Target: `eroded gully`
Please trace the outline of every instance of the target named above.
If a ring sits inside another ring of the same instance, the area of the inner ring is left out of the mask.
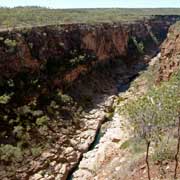
[[[109,158],[116,157],[118,152],[119,147],[119,143],[123,140],[127,138],[126,132],[123,132],[121,127],[125,120],[120,117],[115,108],[118,95],[127,92],[132,81],[138,77],[140,71],[145,69],[147,65],[141,61],[137,64],[128,68],[125,64],[117,67],[113,74],[116,83],[108,83],[108,88],[106,85],[103,93],[94,96],[94,108],[81,115],[80,119],[77,120],[77,122],[73,122],[67,121],[67,125],[65,122],[62,122],[62,127],[60,132],[56,135],[58,138],[55,147],[50,149],[46,152],[44,152],[38,160],[33,161],[33,169],[29,171],[31,175],[27,179],[34,180],[71,180],[69,179],[78,180],[84,180],[93,179],[96,177],[97,173],[102,166]],[[113,114],[112,118],[107,118],[107,114]],[[78,128],[73,125],[73,123],[78,123]],[[114,110],[114,113],[111,112]]]
[[[124,125],[126,121],[118,112],[117,106],[121,106],[123,104],[118,104],[118,96],[124,97],[127,100],[132,97],[132,95],[129,90],[130,85],[134,80],[138,80],[139,72],[146,69],[148,65],[141,62],[132,66],[130,70],[124,69],[123,71],[121,67],[116,71],[116,78],[117,76],[116,82],[117,82],[116,86],[117,92],[115,95],[110,96],[105,100],[104,107],[104,113],[110,113],[111,115],[102,122],[99,128],[96,133],[94,140],[91,145],[87,152],[84,153],[79,162],[77,166],[72,170],[67,179],[70,180],[80,180],[101,179],[98,174],[102,174],[98,172],[103,166],[104,164],[108,163],[109,159],[115,158],[119,154],[119,150],[120,144],[124,142],[129,136],[128,132],[123,129]],[[151,59],[153,61],[158,59],[159,55]],[[113,113],[111,112],[112,108],[114,111]],[[137,92],[138,94],[143,93],[141,92]],[[108,180],[108,174],[106,178]],[[123,161],[123,157],[121,160]],[[143,92],[143,87],[142,90]]]

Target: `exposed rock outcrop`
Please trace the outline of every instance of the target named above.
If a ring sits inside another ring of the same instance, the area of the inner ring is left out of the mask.
[[[157,45],[153,40],[158,39],[159,44],[166,36],[166,34],[170,25],[174,23],[179,17],[173,16],[160,17],[144,21],[140,21],[130,24],[122,24],[118,23],[110,24],[99,24],[95,25],[81,24],[74,24],[54,26],[39,27],[35,27],[31,29],[28,29],[0,32],[0,53],[1,57],[0,62],[0,77],[12,78],[19,73],[24,72],[33,74],[34,73],[43,73],[43,69],[47,70],[48,66],[52,66],[65,67],[65,71],[61,70],[61,74],[57,78],[61,80],[68,74],[73,74],[72,80],[76,79],[80,73],[86,71],[89,66],[94,64],[99,61],[112,59],[122,57],[126,57],[128,56],[132,58],[132,55],[137,56],[137,53],[129,42],[132,37],[136,37],[138,42],[143,41],[145,50],[146,50],[148,46]],[[87,65],[82,68],[76,67],[80,64]],[[80,61],[76,58],[80,58]]]
[[[158,81],[164,80],[168,80],[173,73],[177,71],[180,67],[180,24],[179,22],[172,26],[171,27],[167,36],[167,38],[163,43],[161,49],[160,66],[158,78]]]
[[[82,156],[84,152],[87,152],[91,144],[94,140],[97,132],[105,118],[104,103],[100,103],[97,108],[93,109],[89,112],[85,114],[78,120],[79,128],[75,127],[71,121],[68,121],[67,128],[64,121],[64,128],[61,127],[61,130],[56,135],[57,139],[55,147],[48,150],[41,155],[40,158],[31,162],[30,169],[26,169],[26,176],[23,178],[23,170],[18,172],[16,176],[17,178],[22,179],[39,180],[37,179],[46,180],[50,179],[57,180],[66,180],[70,172],[76,167]],[[113,100],[113,98],[102,97],[106,103]],[[32,174],[29,177],[28,174]]]

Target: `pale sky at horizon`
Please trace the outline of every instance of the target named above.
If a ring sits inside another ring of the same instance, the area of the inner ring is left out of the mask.
[[[180,0],[0,0],[0,6],[3,7],[7,7],[26,6],[40,6],[52,8],[60,8],[64,9],[69,8],[109,8],[113,7],[126,8],[166,8],[174,7],[175,8],[180,8]]]

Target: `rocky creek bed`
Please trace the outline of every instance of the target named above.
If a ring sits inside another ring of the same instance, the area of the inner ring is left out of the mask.
[[[126,78],[124,79],[118,79],[122,84],[120,87],[118,83],[117,88],[121,87],[118,94],[115,98],[113,105],[114,111],[110,120],[110,121],[103,123],[99,132],[97,132],[101,135],[97,136],[98,140],[94,147],[89,151],[83,154],[83,157],[79,164],[79,165],[75,172],[72,174],[70,179],[77,180],[102,180],[121,179],[121,173],[123,174],[123,169],[128,167],[125,167],[127,163],[128,159],[128,152],[126,155],[119,147],[131,136],[129,132],[127,119],[122,115],[121,115],[119,111],[119,107],[126,103],[130,99],[135,98],[143,94],[146,90],[146,86],[142,82],[141,78],[135,72],[133,76],[132,74],[126,76],[129,80],[133,80],[137,82],[140,86],[139,91],[135,90],[134,92],[134,87],[128,88],[124,90],[124,87],[129,87],[132,81],[128,82]],[[152,66],[160,59],[160,54],[151,59],[148,66]],[[135,65],[136,70],[144,69],[145,66],[141,65]],[[122,102],[118,103],[118,97],[125,99]],[[107,170],[110,168],[111,172]],[[125,170],[124,174],[126,174]]]
[[[109,156],[116,155],[116,151],[120,148],[118,142],[120,142],[122,138],[124,139],[126,135],[121,130],[121,117],[119,117],[117,112],[110,121],[107,118],[107,114],[112,114],[113,106],[117,98],[118,90],[117,92],[118,86],[114,87],[108,88],[108,92],[96,95],[94,99],[94,108],[88,112],[81,114],[81,118],[78,120],[79,128],[75,127],[71,121],[66,121],[64,128],[59,126],[60,130],[56,135],[58,138],[55,144],[54,148],[50,149],[46,152],[43,152],[40,158],[31,162],[31,169],[28,174],[23,174],[25,170],[19,170],[19,174],[16,175],[21,179],[40,180],[49,180],[53,179],[57,180],[74,179],[85,179],[92,178],[93,173],[94,169],[98,169],[106,158]],[[127,74],[126,69],[121,67],[115,72],[122,75],[119,77],[119,81],[124,82],[122,86],[130,84],[131,78],[138,74],[139,68],[134,68]],[[78,170],[76,171],[77,166]]]
[[[68,175],[72,170],[72,169],[76,167],[84,152],[87,152],[90,146],[93,142],[95,138],[97,132],[103,122],[105,118],[105,107],[106,103],[111,103],[113,100],[113,96],[111,97],[101,97],[104,98],[104,102],[98,105],[97,104],[97,108],[92,110],[83,116],[80,120],[81,124],[79,129],[74,129],[73,125],[68,127],[70,128],[65,129],[61,129],[61,131],[58,135],[59,139],[56,145],[56,148],[52,149],[49,149],[49,151],[42,154],[42,158],[38,161],[34,161],[34,166],[32,167],[37,168],[35,174],[29,177],[30,180],[47,179],[45,180],[51,179],[55,179],[57,180],[62,179],[66,179]],[[44,166],[43,168],[44,163],[48,158],[48,167]],[[60,148],[62,152],[58,152],[58,148]],[[68,140],[68,144],[64,142]]]

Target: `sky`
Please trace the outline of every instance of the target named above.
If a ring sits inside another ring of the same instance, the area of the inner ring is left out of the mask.
[[[174,7],[176,8],[180,8],[180,0],[0,0],[0,6],[6,7],[25,6],[40,6],[52,8],[59,8],[63,9],[70,8],[109,8],[113,7],[126,8],[159,8],[157,7],[166,8]]]

